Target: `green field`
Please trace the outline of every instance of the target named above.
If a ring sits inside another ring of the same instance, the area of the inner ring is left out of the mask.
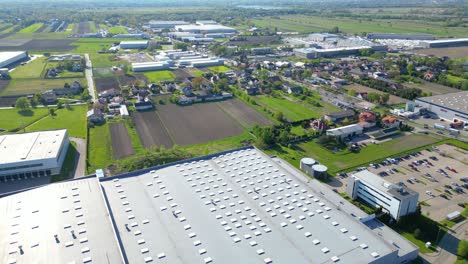
[[[145,150],[144,146],[142,144],[135,127],[131,119],[126,119],[124,122],[125,125],[128,131],[129,136],[131,140],[133,148],[136,154],[142,154]]]
[[[73,137],[86,138],[87,119],[86,119],[87,105],[77,105],[75,106],[71,106],[70,110],[65,108],[61,109],[55,111],[56,115],[51,117],[50,115],[27,127],[26,126],[26,131],[30,132],[35,131],[47,130],[56,129],[68,129],[69,136]]]
[[[433,34],[446,37],[453,36],[466,37],[466,28],[462,27],[446,27],[440,22],[430,22],[419,20],[389,19],[385,20],[373,19],[370,21],[366,19],[346,18],[338,18],[322,17],[298,15],[291,15],[289,16],[281,16],[280,19],[271,17],[255,19],[250,20],[258,27],[277,28],[278,31],[290,31],[302,33],[327,32],[336,26],[343,32],[347,33],[378,32],[401,33],[424,33]]]
[[[438,142],[440,140],[424,135],[413,134],[408,136],[402,136],[380,144],[366,146],[358,153],[352,153],[348,150],[344,150],[334,153],[324,148],[316,142],[317,140],[301,143],[294,146],[294,150],[287,148],[275,149],[267,151],[273,154],[279,155],[298,168],[299,166],[300,159],[304,157],[311,157],[322,163],[328,167],[329,171],[332,175],[338,171],[345,170],[359,166],[366,166],[372,161],[394,155],[402,152]]]
[[[283,113],[285,117],[293,121],[295,121],[317,117],[320,115],[309,110],[309,109],[302,105],[283,98],[277,98],[270,96],[259,95],[254,97],[256,101],[260,103],[261,105],[265,106],[274,112],[279,111]]]
[[[35,23],[27,27],[20,30],[19,33],[33,33],[37,31],[39,29],[45,24],[43,23]]]
[[[65,31],[68,33],[74,33],[76,30],[76,25],[75,23],[71,23],[67,25],[67,29]]]
[[[172,71],[168,70],[164,70],[162,71],[156,71],[148,72],[144,72],[144,74],[148,79],[149,82],[154,83],[158,83],[158,82],[166,80],[167,81],[174,81],[174,80],[176,76]]]
[[[228,72],[233,70],[232,69],[226,66],[222,65],[223,66],[214,66],[208,67],[210,71],[212,71],[216,73],[224,72]]]
[[[91,173],[98,169],[104,168],[108,166],[113,162],[112,157],[112,146],[109,128],[108,123],[91,128],[89,128],[88,143],[88,150],[87,161],[88,167],[87,169],[88,173]]]
[[[7,28],[0,32],[1,33],[3,34],[12,32],[14,30],[19,26],[17,25],[13,25],[15,26],[12,26],[8,28]]]
[[[108,29],[109,33],[114,34],[126,34],[129,32],[124,28],[126,27],[120,26],[116,26],[112,27],[109,27]]]
[[[41,75],[46,65],[46,60],[48,60],[44,57],[39,57],[29,62],[24,65],[20,65],[13,70],[10,74],[13,80],[14,79],[24,79],[37,78],[41,78]]]
[[[92,62],[93,68],[108,68],[122,64],[129,64],[128,61],[120,60],[111,60],[112,58],[116,58],[116,55],[112,54],[93,54],[93,53],[89,55]]]
[[[0,129],[5,130],[11,130],[26,126],[47,115],[48,115],[48,108],[32,108],[27,111],[21,112],[17,109],[0,109]]]
[[[0,95],[3,96],[20,95],[38,93],[46,91],[51,89],[58,88],[63,88],[65,83],[71,83],[77,81],[83,85],[81,86],[86,86],[86,80],[83,78],[61,78],[59,79],[13,79],[8,86]]]
[[[106,51],[111,47],[114,42],[118,42],[121,40],[113,39],[80,39],[70,45],[75,46],[77,47],[74,50],[75,53],[98,53],[99,51],[106,50]]]
[[[90,27],[90,32],[97,32],[96,24],[92,21],[87,22],[89,23]]]

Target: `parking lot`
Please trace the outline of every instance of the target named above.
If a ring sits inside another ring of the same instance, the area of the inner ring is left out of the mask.
[[[391,183],[403,182],[408,187],[419,193],[419,202],[423,202],[422,212],[437,221],[445,220],[446,215],[454,211],[461,211],[464,209],[458,204],[468,203],[468,151],[446,144],[436,147],[435,149],[431,148],[397,158],[394,160],[390,159],[381,163],[369,165],[367,169]],[[340,192],[346,192],[346,187],[348,178],[336,176],[333,181],[329,183],[330,187]],[[460,180],[466,178],[465,181]]]
[[[422,212],[431,218],[438,221],[445,219],[446,215],[454,211],[461,211],[464,209],[458,204],[468,202],[468,181],[465,182],[460,179],[468,177],[468,173],[466,173],[468,166],[464,163],[468,152],[450,145],[443,145],[434,149],[430,148],[411,155],[407,155],[393,162],[388,161],[368,167],[368,170],[383,177],[391,183],[402,182],[412,189],[419,193],[419,201],[423,203]]]

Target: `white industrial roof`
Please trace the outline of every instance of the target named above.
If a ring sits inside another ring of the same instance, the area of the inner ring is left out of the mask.
[[[2,62],[8,60],[21,54],[23,54],[26,52],[24,51],[12,51],[10,52],[0,52],[0,62]]]
[[[102,195],[100,184],[96,178],[92,177],[74,181],[58,183],[8,196],[0,199],[0,209],[2,213],[0,220],[0,263],[46,263],[50,264],[77,263],[85,263],[87,259],[94,263],[124,263]],[[53,236],[57,234],[57,240]]]
[[[67,134],[67,129],[62,130],[44,131],[20,134],[4,135],[0,136],[0,164],[3,164],[35,160],[39,160],[57,157],[59,154],[60,147]]]
[[[437,43],[444,43],[459,42],[464,41],[468,42],[468,38],[457,38],[453,39],[441,39],[429,41],[424,41],[424,42],[432,44]]]
[[[433,96],[418,98],[416,100],[436,105],[441,107],[460,112],[466,115],[468,114],[468,91],[462,91],[460,92],[437,95]]]
[[[226,153],[166,167],[146,173],[134,173],[104,180],[102,186],[108,201],[129,262],[136,263],[148,258],[157,260],[162,257],[167,263],[199,263],[208,260],[225,263],[259,263],[267,259],[277,263],[322,263],[330,261],[333,256],[337,256],[345,263],[367,263],[376,259],[371,253],[375,251],[382,257],[393,252],[392,247],[357,220],[337,209],[336,205],[330,203],[321,193],[314,191],[284,168],[257,149],[245,149]],[[370,245],[365,250],[359,246],[362,242]]]
[[[191,24],[189,25],[180,25],[175,27],[177,30],[182,31],[188,31],[195,30],[206,31],[225,30],[237,31],[233,28],[217,24],[209,24],[199,25]]]
[[[327,132],[331,132],[335,134],[345,134],[360,131],[364,130],[363,129],[359,124],[351,124],[353,125],[349,125],[336,128],[327,130]]]

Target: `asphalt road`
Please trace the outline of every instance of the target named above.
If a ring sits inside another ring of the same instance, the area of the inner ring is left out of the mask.
[[[94,103],[96,100],[95,93],[95,89],[94,85],[92,67],[92,63],[89,57],[89,54],[85,54],[86,66],[85,73],[88,85],[88,90],[92,100]]]
[[[72,138],[71,136],[70,140],[76,143],[76,147],[77,153],[75,161],[75,171],[73,177],[74,178],[79,178],[85,176],[86,176],[86,140],[81,138]]]

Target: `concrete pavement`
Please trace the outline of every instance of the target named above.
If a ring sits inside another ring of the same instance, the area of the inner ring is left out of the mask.
[[[76,143],[76,148],[75,146],[77,153],[75,160],[75,170],[73,176],[73,178],[78,178],[82,177],[86,175],[86,140],[81,138],[77,138],[71,137],[70,140]]]
[[[94,102],[96,101],[95,90],[94,82],[93,80],[92,63],[89,57],[89,54],[85,54],[86,65],[85,74],[87,81],[89,94],[91,98],[92,102]]]

